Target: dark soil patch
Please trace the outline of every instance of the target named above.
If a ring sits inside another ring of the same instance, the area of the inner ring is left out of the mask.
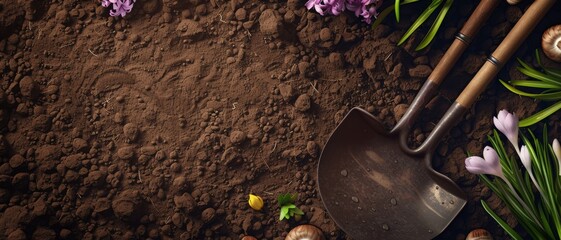
[[[402,48],[395,44],[414,19],[404,17],[398,25],[390,19],[374,30],[350,15],[322,17],[305,9],[302,1],[210,0],[138,0],[131,14],[123,18],[114,18],[96,1],[74,0],[3,2],[0,6],[0,239],[237,239],[249,234],[261,239],[283,239],[292,227],[305,223],[316,225],[331,239],[345,239],[346,235],[334,223],[324,209],[316,187],[316,167],[321,149],[336,125],[351,107],[362,106],[390,127],[401,116],[430,71],[435,65],[477,2],[457,1],[434,44],[421,53],[412,50],[421,37],[416,35]],[[480,153],[488,133],[492,130],[491,117],[500,109],[507,108],[523,117],[535,112],[538,105],[531,100],[513,95],[494,82],[463,120],[439,146],[434,164],[437,169],[458,183],[471,198],[467,205],[440,239],[463,239],[471,229],[482,227],[491,231],[498,240],[506,236],[480,206],[479,199],[485,199],[514,225],[514,220],[496,197],[462,166],[467,152]],[[520,15],[525,6],[508,6],[504,2],[481,32],[442,88],[442,92],[426,110],[412,136],[413,145],[419,143],[482,63],[486,54],[495,48]],[[290,192],[299,194],[297,205],[307,214],[299,221],[278,221],[277,195]],[[532,55],[545,28],[560,22],[558,3],[516,55],[526,59]],[[265,201],[264,210],[257,212],[247,206],[248,193],[260,195]],[[503,79],[519,78],[512,60],[500,74]],[[559,134],[558,114],[549,119],[552,134]],[[419,14],[409,9],[402,14]]]

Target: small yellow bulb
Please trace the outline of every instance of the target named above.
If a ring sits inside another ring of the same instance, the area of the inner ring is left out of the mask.
[[[261,210],[264,204],[263,199],[257,195],[249,194],[249,198],[248,202],[251,208],[255,210]]]

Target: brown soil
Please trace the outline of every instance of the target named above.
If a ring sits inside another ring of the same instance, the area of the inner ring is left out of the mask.
[[[332,221],[323,206],[316,187],[316,167],[321,149],[336,125],[351,107],[362,106],[390,127],[395,124],[476,3],[471,1],[457,1],[434,44],[426,52],[411,51],[423,35],[415,35],[403,48],[395,45],[414,18],[404,17],[398,25],[391,19],[373,30],[352,16],[322,17],[305,9],[302,1],[210,0],[138,0],[132,12],[124,18],[113,18],[96,0],[54,0],[45,1],[0,1],[0,239],[237,239],[248,234],[263,239],[282,239],[292,227],[305,223],[315,224],[331,239],[345,239],[346,235]],[[514,220],[496,197],[462,166],[467,152],[480,153],[487,135],[492,129],[491,116],[504,107],[524,117],[537,110],[538,105],[530,99],[516,97],[495,82],[439,147],[434,162],[435,167],[461,185],[470,198],[467,206],[440,238],[461,240],[472,228],[488,228],[498,240],[506,237],[480,206],[479,199],[485,199],[514,225]],[[444,85],[442,93],[431,102],[412,136],[412,142],[420,142],[466,83],[522,13],[523,6],[501,5]],[[298,193],[297,205],[307,214],[299,221],[278,221],[277,194]],[[559,15],[550,13],[516,55],[527,59],[539,45],[540,34],[547,27],[560,22]],[[262,196],[266,206],[260,212],[249,209],[247,202],[249,192]],[[520,78],[511,61],[500,75],[502,79]],[[553,134],[558,133],[558,114],[549,119]],[[419,13],[404,9],[403,17]]]

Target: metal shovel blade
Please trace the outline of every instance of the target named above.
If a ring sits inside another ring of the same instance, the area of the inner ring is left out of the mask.
[[[318,166],[318,184],[321,197],[329,213],[339,227],[355,240],[378,239],[431,239],[443,231],[466,204],[466,196],[450,179],[432,169],[430,163],[431,153],[417,157],[409,155],[402,151],[398,135],[390,135],[378,121],[369,113],[359,108],[353,108],[332,134],[323,151]]]

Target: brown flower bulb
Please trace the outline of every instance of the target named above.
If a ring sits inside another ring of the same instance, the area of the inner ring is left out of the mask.
[[[523,0],[507,0],[507,2],[511,5],[515,5],[521,2]]]
[[[483,229],[475,229],[470,232],[466,238],[466,240],[491,240],[493,239],[491,235],[487,230]]]
[[[322,230],[312,225],[306,225],[300,225],[292,229],[288,234],[285,239],[286,240],[325,240]]]
[[[561,25],[556,25],[549,28],[543,33],[542,38],[542,48],[544,52],[545,55],[552,60],[557,62],[561,62]]]

